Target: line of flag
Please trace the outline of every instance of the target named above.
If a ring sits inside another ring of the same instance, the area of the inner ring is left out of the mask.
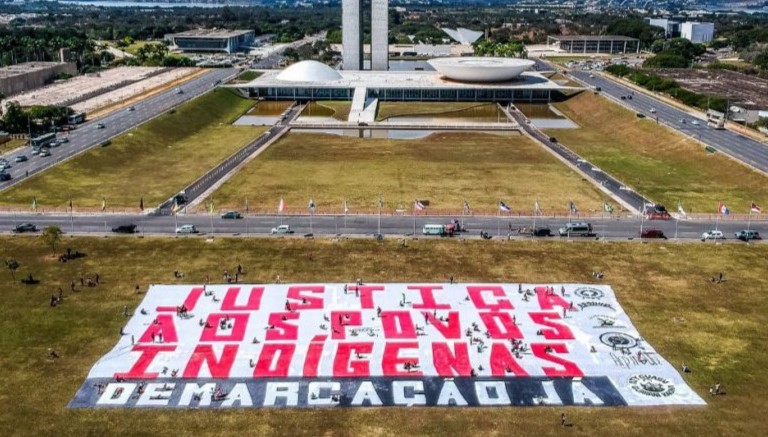
[[[730,210],[723,202],[719,202],[718,207],[718,213],[725,216],[730,215]]]
[[[614,210],[613,206],[611,205],[606,201],[604,201],[603,204],[603,211],[607,213],[612,214]]]
[[[426,205],[425,205],[419,200],[415,200],[414,205],[414,210],[418,211],[422,211],[426,209]]]
[[[499,211],[501,212],[508,213],[512,211],[511,207],[509,207],[506,203],[501,200],[499,202]]]

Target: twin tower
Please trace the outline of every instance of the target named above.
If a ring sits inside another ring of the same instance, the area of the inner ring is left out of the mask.
[[[362,70],[364,57],[363,44],[364,29],[363,24],[363,0],[342,0],[342,33],[343,55],[343,70]],[[370,0],[371,8],[371,45],[370,70],[388,70],[388,0]]]

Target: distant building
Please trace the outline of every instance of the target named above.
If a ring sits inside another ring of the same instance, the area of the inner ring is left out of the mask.
[[[483,32],[470,30],[471,29],[461,28],[452,29],[450,28],[441,28],[441,30],[447,34],[455,41],[461,44],[466,45],[471,45],[476,41],[483,36]]]
[[[0,93],[9,96],[40,87],[53,80],[63,73],[71,75],[77,74],[77,69],[76,64],[72,63],[48,62],[28,62],[0,68]]]
[[[688,22],[681,23],[681,37],[687,39],[693,43],[697,44],[706,43],[712,41],[714,36],[714,23]]]
[[[185,52],[218,52],[231,53],[246,50],[252,47],[255,42],[255,32],[252,30],[231,30],[203,29],[198,29],[179,33],[165,35],[165,40],[170,42],[172,46]]]
[[[670,37],[676,34],[680,34],[680,22],[672,20],[665,18],[647,18],[648,22],[651,26],[658,27],[664,29],[665,37]]]
[[[561,51],[569,53],[590,54],[608,54],[639,53],[640,49],[640,40],[624,36],[607,35],[591,36],[578,35],[574,36],[547,36],[547,45],[555,46]]]

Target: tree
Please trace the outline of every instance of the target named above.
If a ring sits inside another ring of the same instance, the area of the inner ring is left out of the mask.
[[[6,267],[10,270],[13,280],[15,281],[15,272],[20,266],[20,265],[16,260],[12,258],[9,258],[5,260],[5,262]]]
[[[56,246],[61,240],[63,232],[57,225],[47,226],[42,232],[41,237],[47,245],[51,246],[54,257],[56,254]]]

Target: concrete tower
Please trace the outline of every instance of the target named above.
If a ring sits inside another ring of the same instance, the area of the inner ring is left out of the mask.
[[[345,70],[363,70],[363,37],[364,33],[362,0],[342,0],[342,26],[343,64]],[[371,70],[388,70],[388,0],[371,0]]]
[[[384,71],[388,70],[388,0],[372,0],[371,21],[371,70],[380,70]]]
[[[362,70],[363,66],[363,40],[361,0],[343,0],[342,5],[342,22],[343,66],[344,70]]]

